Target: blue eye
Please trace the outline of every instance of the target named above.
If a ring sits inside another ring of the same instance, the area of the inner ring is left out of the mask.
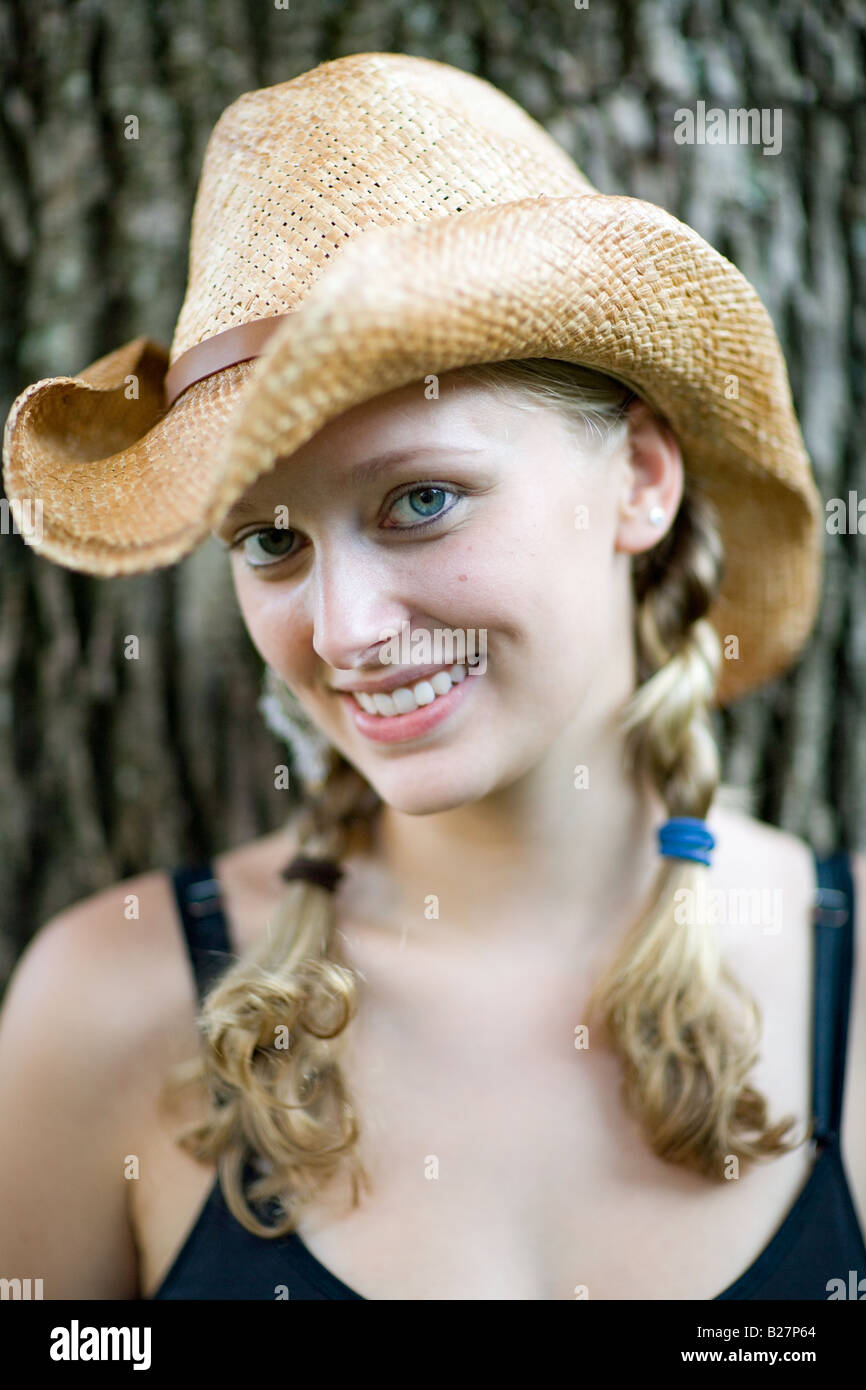
[[[461,499],[464,494],[432,484],[414,484],[394,500],[389,510],[389,515],[399,503],[408,502],[412,513],[419,520],[384,528],[405,531],[422,530],[448,514]],[[245,562],[251,568],[272,568],[298,552],[299,547],[293,547],[292,542],[298,533],[290,528],[267,528],[253,531],[237,539],[229,548],[241,547]],[[247,549],[247,542],[254,542],[261,545],[260,558],[254,560]],[[448,497],[455,499],[450,506],[442,507]]]
[[[236,543],[245,548],[247,542],[252,541],[263,543],[260,538],[278,545],[281,541],[292,540],[296,534],[293,530],[286,528],[269,528],[249,533]],[[261,561],[252,560],[244,548],[244,557],[250,567],[266,567],[286,558],[292,553],[291,549],[286,549],[275,553],[265,550],[268,559]]]
[[[434,519],[443,514],[441,509],[443,500],[450,495],[456,495],[445,489],[431,485],[417,485],[396,499],[392,506],[392,510],[399,502],[408,502],[415,516],[421,519],[421,521]],[[419,505],[412,499],[421,499]]]

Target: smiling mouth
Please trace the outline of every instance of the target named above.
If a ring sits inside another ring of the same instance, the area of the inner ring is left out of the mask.
[[[453,686],[463,681],[467,675],[467,666],[456,663],[449,668],[407,686],[400,687],[387,693],[349,692],[356,704],[368,714],[378,715],[385,719],[404,714],[433,703],[439,698],[448,694]]]

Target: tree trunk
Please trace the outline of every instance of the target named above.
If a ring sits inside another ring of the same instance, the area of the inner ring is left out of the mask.
[[[647,0],[639,5],[591,0],[584,10],[557,0],[431,6],[392,0],[302,5],[88,0],[36,4],[7,0],[0,14],[4,96],[0,137],[0,277],[5,311],[0,328],[3,411],[29,381],[76,371],[141,332],[169,344],[184,292],[190,216],[205,143],[220,112],[242,91],[286,80],[328,58],[374,50],[415,52],[477,72],[516,98],[565,145],[601,193],[625,192],[657,202],[693,226],[753,281],[780,333],[808,449],[823,497],[866,496],[863,457],[866,215],[863,4],[754,6],[751,0]],[[176,567],[133,578],[98,581],[36,558],[19,537],[5,536],[0,551],[0,775],[5,792],[0,810],[0,980],[39,923],[74,901],[129,875],[225,848],[273,829],[286,818],[291,793],[273,787],[273,767],[288,757],[254,712],[262,665],[238,615],[225,555],[210,541]],[[825,847],[866,844],[866,542],[861,534],[827,535],[823,609],[814,637],[796,671],[729,708],[717,720],[727,777],[754,790],[754,813]],[[697,104],[782,110],[782,152],[769,158],[758,145],[677,145],[674,112]],[[139,141],[122,138],[127,115],[140,118]],[[140,659],[124,658],[124,638],[140,638]]]

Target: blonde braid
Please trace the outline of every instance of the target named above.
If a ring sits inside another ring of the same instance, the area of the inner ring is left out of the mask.
[[[202,1055],[175,1068],[169,1087],[197,1082],[206,1084],[213,1104],[205,1120],[188,1127],[176,1138],[179,1145],[199,1161],[216,1162],[227,1206],[242,1225],[255,1234],[276,1237],[294,1228],[300,1208],[345,1165],[351,1177],[353,1206],[359,1202],[359,1186],[370,1181],[357,1157],[358,1122],[339,1067],[339,1040],[357,1010],[358,981],[355,973],[328,957],[337,918],[332,893],[306,880],[290,880],[265,933],[219,980],[201,1004],[197,1019],[203,1040]],[[339,755],[320,793],[297,812],[298,850],[308,857],[338,860],[345,854],[354,824],[366,825],[381,802],[366,780]],[[253,1211],[244,1192],[243,1171],[246,1162],[256,1163],[262,1173],[248,1187],[251,1202],[277,1198],[277,1220],[264,1224]]]
[[[605,1035],[623,1062],[623,1100],[638,1118],[653,1150],[661,1157],[723,1180],[731,1157],[744,1161],[779,1156],[799,1146],[784,1139],[796,1120],[790,1116],[769,1128],[766,1099],[744,1081],[757,1059],[761,1028],[760,1007],[722,963],[714,929],[705,922],[678,919],[676,894],[685,888],[694,902],[708,869],[703,863],[662,858],[647,913],[633,925],[614,960],[592,990],[589,1011],[600,1019]],[[634,563],[638,685],[623,718],[628,762],[637,776],[650,779],[672,816],[706,817],[720,778],[719,756],[708,719],[721,659],[720,639],[706,616],[722,581],[723,561],[717,517],[711,504],[689,477],[676,523],[662,545]],[[722,985],[730,989],[731,999],[723,998]]]

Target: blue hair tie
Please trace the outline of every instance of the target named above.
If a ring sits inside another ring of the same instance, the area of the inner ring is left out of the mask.
[[[710,852],[715,846],[715,840],[703,819],[684,816],[670,819],[657,831],[661,856],[692,860],[710,865]]]

